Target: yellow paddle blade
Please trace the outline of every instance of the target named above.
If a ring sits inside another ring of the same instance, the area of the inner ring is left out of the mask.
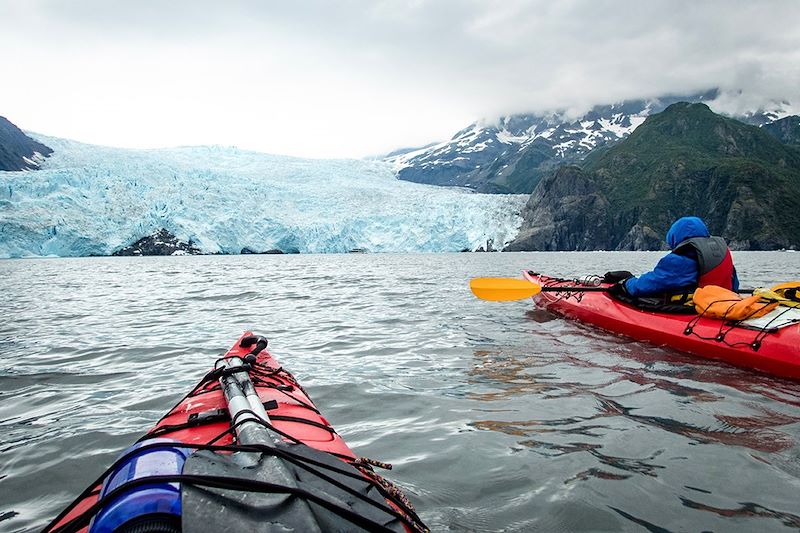
[[[508,278],[473,278],[470,282],[470,287],[475,296],[483,300],[494,301],[511,301],[524,299],[538,294],[541,290],[540,286],[524,279]]]

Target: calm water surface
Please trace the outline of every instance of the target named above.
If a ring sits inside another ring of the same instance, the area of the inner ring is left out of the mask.
[[[800,385],[629,341],[533,310],[531,302],[489,303],[472,298],[466,281],[476,275],[518,276],[525,267],[565,277],[622,268],[638,272],[654,264],[660,253],[523,253],[515,254],[346,255],[55,259],[0,261],[0,531],[38,530],[198,381],[245,328],[269,336],[273,354],[298,377],[328,419],[357,453],[395,464],[388,477],[402,485],[433,531],[780,531],[800,528]],[[735,253],[741,279],[749,286],[800,278],[800,253]]]

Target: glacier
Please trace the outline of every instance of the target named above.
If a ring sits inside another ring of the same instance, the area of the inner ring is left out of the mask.
[[[107,255],[163,228],[184,241],[191,241],[205,253],[239,253],[245,247],[259,252],[274,248],[303,253],[338,253],[360,248],[373,252],[443,252],[478,248],[491,238],[497,247],[512,240],[518,232],[527,195],[482,195],[463,189],[417,184],[396,179],[390,163],[372,160],[319,160],[270,155],[231,147],[203,146],[140,150],[107,147],[27,133],[55,151],[36,171],[0,172],[0,257]]]

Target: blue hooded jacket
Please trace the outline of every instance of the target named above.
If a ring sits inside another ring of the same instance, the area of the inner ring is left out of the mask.
[[[653,271],[628,279],[625,283],[625,288],[631,296],[645,296],[663,293],[696,286],[699,273],[699,265],[694,255],[681,255],[674,253],[669,253],[659,261]],[[673,251],[678,244],[688,239],[698,237],[709,237],[710,234],[704,222],[699,217],[683,217],[676,221],[671,227],[667,234],[667,243]],[[734,270],[733,288],[738,290],[738,279]]]

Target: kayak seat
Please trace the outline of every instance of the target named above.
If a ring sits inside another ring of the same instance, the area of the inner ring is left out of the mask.
[[[609,293],[609,296],[623,303],[644,311],[672,314],[697,315],[697,312],[693,305],[688,305],[676,303],[669,303],[665,302],[663,297],[656,296],[654,297],[636,297],[625,294],[619,294]]]

